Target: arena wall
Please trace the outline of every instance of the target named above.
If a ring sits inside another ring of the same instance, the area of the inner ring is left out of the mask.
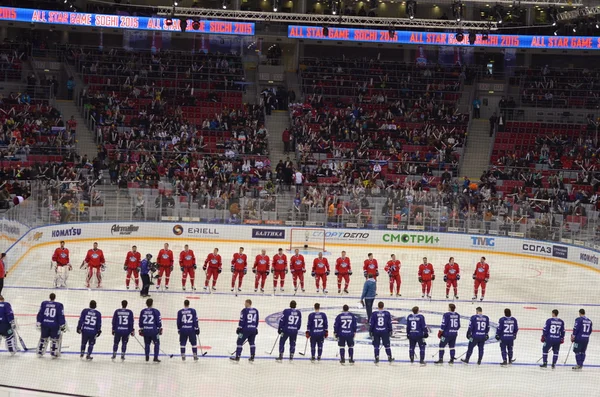
[[[153,240],[170,242],[182,240],[226,244],[260,243],[271,246],[275,245],[285,249],[289,248],[291,227],[281,226],[200,224],[196,223],[137,222],[129,223],[85,223],[61,224],[32,228],[30,229],[23,225],[4,222],[2,230],[11,230],[10,239],[20,235],[7,251],[9,273],[29,251],[40,247],[58,245],[59,240],[86,242],[116,240],[129,240],[136,241]],[[600,246],[584,247],[583,242],[561,243],[531,240],[515,237],[505,237],[490,235],[428,232],[411,230],[328,229],[306,229],[318,240],[325,232],[325,244],[327,251],[336,252],[348,247],[363,247],[390,248],[390,252],[404,249],[434,251],[466,252],[485,256],[485,252],[526,258],[545,259],[550,262],[581,266],[600,273]]]

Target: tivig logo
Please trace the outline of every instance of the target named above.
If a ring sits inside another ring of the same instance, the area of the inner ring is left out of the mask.
[[[486,247],[495,247],[495,238],[491,237],[490,237],[471,236],[472,244],[473,246]]]
[[[182,235],[184,230],[182,226],[180,225],[175,225],[173,228],[173,233],[178,236]]]

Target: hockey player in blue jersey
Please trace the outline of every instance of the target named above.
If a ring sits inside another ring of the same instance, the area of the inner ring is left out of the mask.
[[[158,359],[160,348],[160,336],[163,332],[161,315],[159,311],[153,307],[153,298],[146,299],[147,308],[142,310],[139,317],[139,335],[144,337],[144,341],[145,355],[146,361],[149,361],[150,351],[150,345],[154,343],[154,357],[153,361],[158,363],[162,362]]]
[[[67,330],[63,305],[60,303],[55,301],[56,297],[55,293],[51,293],[48,301],[42,302],[40,309],[37,315],[37,328],[41,330],[41,335],[37,352],[38,357],[41,357],[46,351],[49,339],[51,343],[51,354],[52,358],[59,358],[61,351],[62,333]]]
[[[284,310],[282,316],[279,321],[278,332],[280,337],[279,346],[279,355],[276,361],[281,363],[283,359],[283,355],[285,347],[285,343],[289,338],[290,344],[290,350],[289,360],[292,361],[294,356],[297,337],[299,331],[302,323],[302,316],[300,311],[296,309],[297,304],[293,299],[290,303],[290,308]]]
[[[4,297],[0,295],[0,336],[5,338],[6,347],[10,354],[13,355],[17,352],[17,348],[15,336],[16,324],[14,318],[14,314],[10,303],[4,301]]]
[[[116,310],[113,315],[112,322],[112,335],[114,336],[112,360],[116,358],[119,343],[121,343],[121,360],[125,360],[125,355],[129,338],[130,335],[134,337],[134,316],[132,310],[127,309],[128,303],[127,299],[121,302],[122,308]]]
[[[571,368],[574,370],[581,370],[585,361],[587,348],[592,331],[592,321],[585,316],[585,311],[583,308],[579,310],[579,317],[575,321],[571,338],[571,342],[573,342],[573,351],[575,355],[577,365]]]
[[[343,312],[336,317],[334,325],[334,335],[338,343],[340,354],[340,363],[345,365],[345,346],[348,345],[349,361],[350,364],[354,364],[354,338],[357,331],[357,319],[351,312],[350,314],[348,305],[343,305]]]
[[[81,313],[77,327],[77,333],[82,335],[81,347],[80,352],[80,357],[83,358],[85,353],[86,347],[87,345],[87,351],[86,360],[93,360],[91,356],[96,340],[101,334],[102,317],[100,312],[96,310],[97,305],[95,300],[91,300],[88,308],[84,309]]]
[[[517,321],[511,314],[511,310],[507,308],[504,311],[505,317],[500,318],[498,327],[496,331],[495,339],[499,341],[503,361],[500,366],[506,366],[513,363],[513,351],[514,341],[517,337],[518,330],[519,330]]]
[[[456,340],[460,326],[460,315],[455,312],[456,308],[455,304],[449,304],[449,311],[443,315],[440,329],[438,332],[438,338],[440,339],[439,348],[439,360],[433,363],[439,365],[443,364],[443,359],[445,351],[445,347],[449,345],[450,355],[450,359],[449,364],[453,364],[455,360],[455,348]]]
[[[306,337],[310,338],[311,352],[311,362],[315,363],[315,351],[317,354],[316,360],[320,360],[322,355],[324,339],[328,338],[328,320],[325,313],[320,312],[320,304],[315,302],[314,307],[315,311],[308,316]]]
[[[384,303],[380,301],[378,304],[378,310],[371,315],[369,332],[372,338],[375,358],[375,364],[379,363],[379,359],[380,343],[384,346],[389,362],[391,363],[395,360],[392,356],[390,342],[390,338],[393,332],[391,314],[386,310],[384,310]]]
[[[485,343],[489,338],[489,317],[482,314],[482,307],[476,307],[476,315],[471,316],[467,330],[467,337],[469,340],[468,348],[465,359],[460,360],[467,365],[476,345],[478,348],[478,359],[477,364],[480,365],[483,357]]]
[[[542,368],[547,368],[548,353],[551,348],[553,350],[552,369],[554,369],[558,360],[560,345],[564,343],[565,331],[564,321],[558,318],[559,311],[555,309],[552,312],[552,317],[547,320],[544,326],[541,341],[543,344],[543,363],[539,366]]]
[[[415,355],[415,349],[417,344],[419,345],[420,353],[420,363],[422,366],[426,365],[425,360],[425,350],[426,344],[425,340],[429,335],[429,330],[427,327],[424,316],[419,313],[419,307],[416,306],[412,308],[412,313],[407,318],[407,335],[409,342],[409,354],[410,362],[413,363]]]
[[[243,346],[247,339],[250,346],[250,356],[249,361],[254,362],[256,348],[255,345],[255,338],[258,333],[259,315],[258,310],[252,307],[252,301],[248,298],[245,302],[245,308],[241,310],[240,319],[236,330],[237,338],[237,349],[234,357],[230,357],[231,361],[239,362],[243,347]]]
[[[180,349],[182,360],[185,361],[186,357],[186,345],[188,340],[192,347],[193,358],[195,362],[198,360],[197,349],[197,336],[200,332],[196,310],[194,308],[190,308],[190,302],[186,299],[184,302],[184,308],[178,311],[177,316],[177,327],[180,338]]]

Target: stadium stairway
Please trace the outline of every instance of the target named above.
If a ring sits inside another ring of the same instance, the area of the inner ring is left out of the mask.
[[[460,172],[461,176],[466,176],[473,181],[478,181],[481,175],[488,167],[490,159],[491,148],[494,142],[494,137],[489,137],[489,121],[486,119],[473,119],[468,134],[468,138],[465,150],[463,163]]]
[[[98,151],[93,132],[89,130],[85,121],[82,117],[77,107],[73,101],[67,100],[57,100],[55,106],[60,111],[66,126],[67,121],[74,115],[77,122],[77,130],[76,135],[77,145],[76,143],[77,152],[82,156],[87,153],[89,159],[92,160],[96,157]]]
[[[269,133],[269,150],[272,167],[274,167],[278,164],[280,160],[286,160],[287,157],[294,158],[284,153],[284,147],[282,139],[282,132],[290,126],[290,119],[287,111],[279,110],[274,110],[271,115],[266,117],[266,123]]]

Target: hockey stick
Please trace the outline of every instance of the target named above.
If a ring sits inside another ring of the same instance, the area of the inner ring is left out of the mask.
[[[199,341],[201,355],[202,357],[206,356],[207,352],[204,352],[202,348],[202,344],[199,337],[198,338],[198,343]]]
[[[173,358],[174,354],[170,354],[170,355],[165,352],[159,347],[159,351],[164,355],[170,357],[168,358]]]
[[[273,352],[278,341],[279,341],[280,336],[279,333],[274,343],[270,352],[265,351],[267,354],[272,355]]]
[[[565,360],[563,364],[566,364],[567,361],[570,353],[572,349],[574,342],[571,342],[570,348],[569,349]]]
[[[543,358],[543,356],[539,358],[536,362],[536,364],[540,362]]]
[[[309,338],[306,338],[305,349],[304,347],[304,352],[299,352],[300,355],[305,356],[307,350],[307,346],[308,344]]]
[[[139,340],[135,334],[133,336],[136,341],[137,341],[141,348],[145,351],[145,347],[144,346]]]
[[[15,331],[15,335],[16,334],[20,344],[24,351],[29,351],[34,349],[31,348],[27,348],[24,341],[20,335]]]
[[[464,353],[454,359],[458,359],[457,360],[464,356],[467,352],[466,350]]]
[[[228,353],[231,355],[233,355],[237,353],[237,346],[236,349],[234,352]],[[248,340],[247,340],[243,343],[242,347],[246,344]]]

